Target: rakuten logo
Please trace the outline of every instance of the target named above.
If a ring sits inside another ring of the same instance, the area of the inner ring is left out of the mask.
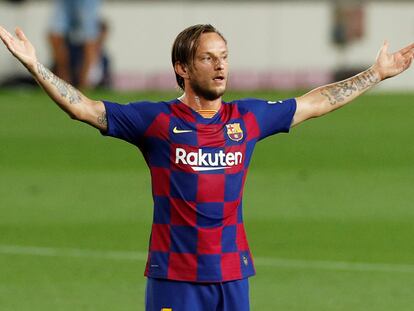
[[[238,165],[242,163],[243,156],[242,152],[230,152],[226,153],[221,150],[219,152],[213,153],[203,152],[203,149],[198,149],[198,152],[189,152],[187,153],[185,149],[180,148],[176,148],[176,153],[175,164],[181,164],[190,165],[194,171],[204,171],[226,169]]]

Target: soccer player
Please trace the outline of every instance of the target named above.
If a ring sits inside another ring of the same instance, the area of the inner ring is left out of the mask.
[[[48,94],[71,118],[85,122],[100,130],[103,134],[119,138],[139,147],[150,169],[154,204],[154,216],[149,246],[149,253],[145,273],[147,277],[146,310],[159,311],[249,310],[248,277],[253,276],[255,272],[244,229],[242,214],[242,199],[243,187],[254,146],[260,140],[277,133],[284,132],[306,120],[324,115],[343,106],[383,80],[399,74],[410,66],[414,55],[414,43],[394,53],[389,53],[387,41],[381,48],[374,64],[368,69],[349,79],[317,88],[302,96],[285,100],[242,99],[226,103],[222,101],[228,78],[228,53],[226,39],[212,25],[195,25],[183,30],[177,37],[172,48],[172,60],[177,82],[183,91],[182,97],[166,102],[153,103],[139,102],[126,105],[89,99],[73,87],[54,75],[37,60],[34,48],[20,29],[16,29],[16,38],[0,26],[0,37],[12,54],[19,59]]]

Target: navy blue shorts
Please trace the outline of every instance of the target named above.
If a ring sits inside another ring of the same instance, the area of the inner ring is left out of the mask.
[[[240,280],[219,283],[199,283],[176,281],[167,280],[163,279],[147,278],[146,295],[146,311],[239,311],[249,311],[249,287],[248,278]]]

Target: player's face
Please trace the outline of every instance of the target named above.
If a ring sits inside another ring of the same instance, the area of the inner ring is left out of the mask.
[[[193,65],[189,71],[189,83],[194,92],[199,96],[209,100],[214,100],[220,97],[224,94],[226,88],[228,76],[228,64],[227,60],[228,54],[227,46],[224,40],[216,33],[205,33],[200,36],[199,45],[197,49]]]

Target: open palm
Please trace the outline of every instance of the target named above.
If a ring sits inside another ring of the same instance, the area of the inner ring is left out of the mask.
[[[3,42],[11,53],[23,63],[27,67],[29,67],[37,62],[37,59],[34,47],[26,37],[22,30],[20,28],[16,28],[16,37],[10,34],[7,30],[0,26],[0,37]]]
[[[386,79],[394,76],[399,74],[409,68],[413,59],[414,53],[414,44],[411,44],[400,50],[392,54],[388,53],[389,42],[385,41],[383,45],[378,54],[375,65],[381,75],[382,79]]]

